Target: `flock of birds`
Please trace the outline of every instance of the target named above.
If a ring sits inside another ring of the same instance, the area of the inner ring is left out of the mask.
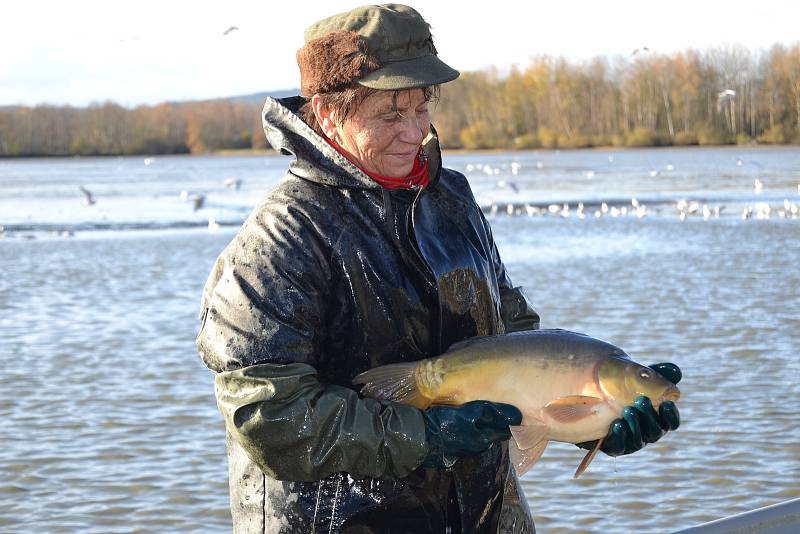
[[[491,216],[500,215],[555,216],[564,218],[575,217],[579,219],[609,217],[634,217],[640,219],[652,213],[675,212],[681,221],[691,218],[701,218],[706,221],[719,218],[726,209],[726,205],[706,203],[696,200],[683,199],[675,201],[670,209],[664,210],[665,203],[656,201],[650,208],[637,198],[623,201],[607,201],[567,203],[544,203],[518,202],[492,203],[483,210]],[[787,197],[781,205],[772,205],[767,202],[757,202],[743,206],[739,216],[742,220],[779,218],[800,219],[800,205]],[[523,166],[518,161],[496,167],[486,164],[467,164],[465,169],[468,174],[481,173],[491,177],[497,177],[494,185],[498,189],[508,189],[517,195],[520,191],[520,185],[512,179],[499,176],[507,171],[513,176],[518,176]],[[182,190],[179,195],[180,200],[190,205],[194,213],[207,207],[205,193]],[[94,206],[99,202],[94,193],[81,184],[78,188],[82,195],[85,206]],[[222,184],[226,189],[240,190],[244,181],[239,178],[228,178]],[[756,177],[753,184],[754,194],[759,195],[764,191],[764,182]],[[208,230],[214,233],[220,229],[220,224],[212,217],[208,217]],[[752,165],[761,169],[761,165],[754,161],[747,161],[737,158],[736,166]],[[581,173],[587,179],[595,178],[595,170],[586,170]],[[155,158],[144,158],[143,165],[150,166],[155,162]],[[662,172],[654,168],[648,172],[651,177],[658,176]],[[544,169],[544,162],[538,161],[533,164],[536,169]],[[675,170],[672,165],[665,165],[667,171]],[[0,238],[4,237],[4,229],[0,226]],[[608,155],[609,162],[614,162],[614,155]],[[800,196],[800,183],[797,187]]]
[[[566,203],[556,203],[542,204],[527,202],[492,202],[483,210],[491,216],[500,215],[555,216],[566,218],[573,216],[582,219],[589,217],[634,217],[640,219],[654,212],[663,213],[662,207],[669,203],[655,201],[655,206],[650,208],[636,198],[632,198],[628,201],[615,201]],[[739,217],[744,220],[751,219],[765,220],[773,217],[796,219],[800,218],[800,205],[786,197],[781,205],[774,206],[767,202],[757,202],[743,206]],[[703,220],[718,219],[727,206],[721,204],[704,202],[697,200],[681,199],[674,202],[667,212],[676,213],[681,221],[694,217],[702,217]],[[498,176],[509,170],[512,176],[518,175],[522,166],[517,161],[497,167],[486,164],[468,164],[464,167],[467,173],[480,173],[490,176]],[[498,189],[509,189],[517,194],[521,191],[518,182],[504,178],[497,178],[494,185]],[[759,196],[764,190],[764,182],[756,178],[753,183],[753,192]],[[746,161],[736,158],[736,166],[753,165],[761,169],[762,165],[754,161]],[[582,171],[582,176],[588,179],[594,178],[596,174],[593,170]],[[652,177],[660,176],[660,170],[653,168],[647,172]],[[541,170],[544,166],[543,161],[537,161],[534,166]],[[663,168],[668,171],[673,171],[675,166],[668,164]],[[608,155],[609,162],[614,162],[614,155]],[[800,196],[800,183],[797,187]]]
[[[530,216],[555,216],[566,218],[573,216],[579,219],[609,217],[633,217],[641,219],[654,212],[663,212],[658,207],[652,208],[632,197],[630,203],[608,202],[604,201],[597,204],[587,204],[581,201],[576,204],[564,203],[553,203],[545,205],[530,203],[501,203],[493,202],[483,210],[492,217],[501,214],[513,216],[525,215]],[[744,220],[753,219],[763,220],[773,218],[796,219],[800,218],[800,205],[785,198],[782,205],[775,207],[766,202],[760,202],[743,207],[740,218]],[[681,222],[691,217],[701,217],[705,221],[712,219],[718,219],[727,206],[719,204],[711,204],[681,199],[672,204]]]
[[[206,207],[206,195],[203,193],[182,190],[179,195],[180,201],[188,203],[192,206],[192,211],[196,212]],[[84,186],[80,184],[79,189],[84,196],[84,205],[91,206],[97,204],[97,200],[92,192]],[[242,178],[228,178],[223,182],[223,186],[228,189],[232,189],[238,191],[241,189],[243,182]],[[208,217],[208,230],[214,233],[220,229],[220,224],[216,221],[214,217]],[[144,166],[150,166],[155,162],[155,158],[148,157],[143,160]],[[1,236],[3,231],[0,231]]]

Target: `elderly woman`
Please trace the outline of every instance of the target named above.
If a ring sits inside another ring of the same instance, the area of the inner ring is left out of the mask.
[[[364,7],[320,21],[306,30],[304,47],[297,52],[303,97],[267,101],[263,114],[265,132],[274,149],[294,157],[286,176],[255,210],[216,263],[204,290],[198,348],[204,361],[217,374],[216,395],[228,432],[231,508],[235,532],[341,532],[356,533],[533,532],[533,523],[508,457],[509,424],[519,424],[521,416],[515,407],[479,401],[460,407],[434,407],[427,410],[360,397],[350,382],[358,374],[375,366],[436,356],[456,342],[470,337],[537,328],[540,319],[508,277],[487,224],[463,175],[442,167],[436,135],[430,123],[429,108],[441,85],[459,76],[437,57],[427,23],[410,7],[394,5]]]

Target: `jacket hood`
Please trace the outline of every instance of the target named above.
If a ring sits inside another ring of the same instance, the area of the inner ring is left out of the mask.
[[[311,181],[332,186],[365,189],[381,189],[380,185],[336,150],[312,128],[302,120],[298,110],[305,104],[306,99],[300,96],[279,99],[267,98],[262,111],[262,123],[268,141],[273,148],[282,154],[295,156],[289,169],[292,174]],[[441,168],[441,156],[436,132],[431,125],[431,132],[423,142],[423,150],[428,158],[429,166],[429,179],[432,186],[438,179]]]

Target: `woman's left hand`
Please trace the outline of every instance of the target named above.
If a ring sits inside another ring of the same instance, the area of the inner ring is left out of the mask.
[[[677,406],[671,401],[666,401],[661,404],[657,412],[653,407],[649,397],[639,396],[635,400],[633,405],[626,406],[623,410],[621,418],[614,420],[600,450],[610,456],[618,456],[632,453],[638,451],[647,443],[654,443],[669,431],[677,429],[680,424],[680,416]],[[670,363],[661,363],[648,366],[676,385],[681,380],[682,374],[677,365]],[[595,445],[596,441],[577,444],[580,448],[592,449]]]

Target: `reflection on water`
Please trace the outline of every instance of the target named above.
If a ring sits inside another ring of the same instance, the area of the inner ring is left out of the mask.
[[[617,459],[599,457],[578,481],[570,478],[583,453],[572,445],[551,444],[541,461],[524,477],[523,485],[541,532],[663,532],[800,496],[800,434],[793,400],[800,396],[797,330],[800,311],[800,221],[784,220],[743,221],[739,219],[615,218],[507,217],[499,214],[489,219],[514,283],[525,286],[546,327],[563,327],[603,338],[623,347],[640,362],[674,361],[682,367],[681,429],[641,452]],[[71,239],[0,240],[0,422],[0,531],[99,532],[140,530],[217,532],[229,529],[224,428],[214,404],[211,375],[196,356],[194,346],[200,292],[213,261],[235,230],[223,228],[217,235],[203,230],[79,232]],[[503,165],[499,155],[456,157],[454,165]],[[692,187],[717,197],[731,187],[700,181]],[[583,158],[607,154],[575,152],[572,167],[577,173],[587,170]],[[221,168],[204,178],[212,185],[230,175]],[[783,195],[798,174],[786,173]],[[480,197],[483,177],[472,176]],[[245,182],[240,195],[255,195]],[[614,195],[635,193],[619,186]],[[578,190],[580,185],[563,183],[561,188]],[[694,160],[699,175],[710,175]]]

